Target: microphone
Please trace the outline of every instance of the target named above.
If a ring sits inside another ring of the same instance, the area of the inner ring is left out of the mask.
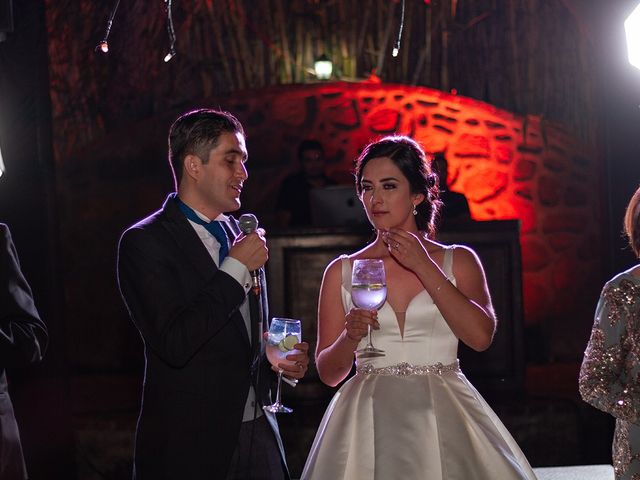
[[[252,291],[255,296],[258,303],[258,326],[260,351],[263,351],[264,345],[263,346],[264,340],[262,335],[264,322],[264,311],[261,293],[260,274],[260,269],[257,269],[250,272],[252,280]],[[239,227],[242,232],[247,235],[255,232],[258,226],[258,221],[255,215],[248,213],[241,215],[239,219]],[[260,355],[258,358],[262,358]]]
[[[239,221],[239,226],[241,231],[246,235],[250,234],[255,232],[258,226],[258,221],[255,215],[249,213],[245,213],[240,216]],[[250,272],[252,279],[252,290],[254,294],[259,295],[261,290],[260,279],[260,273],[259,268],[255,270]]]

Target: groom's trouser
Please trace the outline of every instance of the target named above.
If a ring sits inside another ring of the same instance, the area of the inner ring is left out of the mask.
[[[285,480],[280,453],[275,437],[264,415],[255,420],[242,423],[237,445],[232,458],[230,468],[225,480]]]

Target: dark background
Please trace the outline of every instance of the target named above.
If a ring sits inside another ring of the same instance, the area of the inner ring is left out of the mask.
[[[142,365],[141,346],[134,328],[121,320],[127,316],[121,304],[114,302],[115,278],[108,291],[94,286],[91,269],[86,270],[88,291],[71,294],[63,285],[69,268],[76,268],[74,255],[93,246],[74,242],[59,227],[67,207],[56,176],[70,173],[64,159],[77,155],[89,139],[101,138],[89,122],[84,133],[82,122],[91,117],[108,132],[123,128],[136,120],[196,104],[203,95],[236,90],[242,86],[220,80],[207,92],[192,89],[175,96],[188,75],[173,65],[157,64],[149,75],[168,88],[163,98],[162,87],[153,95],[162,99],[154,106],[144,85],[115,83],[104,71],[125,71],[136,58],[126,55],[126,49],[137,50],[139,55],[148,55],[139,39],[147,35],[163,38],[162,1],[142,13],[124,0],[113,30],[114,42],[121,56],[112,55],[107,62],[91,53],[106,23],[108,5],[92,7],[86,2],[50,2],[26,0],[13,2],[13,29],[0,44],[0,147],[8,171],[0,180],[0,221],[10,225],[24,271],[33,288],[38,307],[49,328],[51,341],[44,364],[12,374],[12,390],[29,468],[34,478],[126,478],[129,466],[126,461],[109,476],[100,473],[100,452],[93,452],[88,436],[111,431],[112,450],[120,449],[125,460],[130,449],[130,435],[117,427],[123,416],[130,422],[135,416],[139,376]],[[629,1],[496,2],[506,12],[516,4],[518,12],[552,22],[559,9],[572,13],[584,41],[588,70],[580,72],[591,87],[587,96],[579,74],[564,75],[562,67],[574,53],[559,49],[552,54],[557,69],[550,74],[572,82],[562,88],[577,92],[574,101],[558,108],[558,102],[540,103],[542,97],[531,94],[538,85],[549,84],[549,79],[531,78],[528,91],[509,75],[511,65],[472,78],[462,67],[448,66],[452,78],[442,79],[443,61],[432,61],[430,78],[421,78],[421,83],[446,90],[457,86],[462,94],[490,102],[514,112],[542,114],[568,125],[569,129],[593,142],[602,166],[602,189],[590,193],[599,196],[606,209],[601,228],[605,239],[603,281],[635,262],[621,234],[621,221],[627,201],[640,182],[640,71],[628,65],[622,23],[637,2]],[[112,313],[114,322],[108,342],[97,340],[92,318],[69,318],[70,305],[81,297]],[[64,94],[90,98],[76,117],[72,108],[62,115],[57,103]],[[110,196],[118,196],[119,186],[114,181],[108,193],[96,191],[96,216],[108,211]],[[158,17],[156,30],[131,30],[137,15]],[[64,49],[88,52],[82,63],[52,61],[56,55],[65,55]],[[73,130],[75,145],[59,140],[66,132],[60,125],[74,118],[81,124]],[[458,51],[457,66],[493,54],[479,46],[466,58]],[[548,390],[558,389],[564,395],[561,369],[546,378]],[[119,231],[105,215],[104,232],[114,249]],[[402,69],[390,70],[384,80],[411,83],[414,78],[402,78]],[[102,72],[92,84],[83,84],[82,70],[86,68]],[[585,453],[577,460],[581,463],[608,461],[601,450],[596,456]],[[71,84],[81,71],[76,91],[63,91],[58,80],[65,77]],[[92,361],[78,362],[74,353],[88,348],[95,353]],[[152,189],[146,199],[147,211],[158,205],[162,198]],[[97,84],[113,104],[106,106],[89,86]],[[68,333],[69,322],[86,324],[84,330]],[[153,180],[166,191],[170,188],[168,176]],[[121,412],[113,412],[114,397],[120,399]],[[189,17],[183,9],[177,16],[177,22]],[[103,359],[118,351],[111,364]],[[470,2],[459,2],[462,14]],[[166,49],[166,40],[161,40],[157,50]],[[157,155],[163,155],[164,145],[158,145]],[[189,45],[179,46],[187,57]],[[536,386],[535,367],[530,384]],[[98,420],[87,412],[101,412]],[[608,420],[596,416],[595,425]],[[76,431],[83,430],[86,436],[79,439]],[[102,261],[112,264],[113,254]],[[315,2],[291,2],[291,6]],[[608,444],[596,437],[593,443]],[[57,51],[51,49],[54,38]]]

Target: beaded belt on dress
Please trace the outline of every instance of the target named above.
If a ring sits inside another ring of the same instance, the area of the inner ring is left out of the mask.
[[[357,366],[356,371],[358,374],[371,375],[405,376],[414,375],[426,375],[431,374],[440,375],[451,372],[457,371],[459,368],[459,359],[454,362],[445,366],[439,362],[433,365],[414,365],[404,362],[386,367],[376,368],[370,364],[362,365]]]

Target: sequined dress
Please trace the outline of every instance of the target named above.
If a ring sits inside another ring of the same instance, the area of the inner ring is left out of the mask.
[[[387,356],[357,360],[357,373],[338,390],[327,409],[319,427],[302,475],[301,480],[391,480],[395,479],[456,480],[507,480],[536,478],[524,455],[499,419],[459,369],[457,359],[458,341],[427,292],[423,289],[411,301],[406,310],[404,336],[400,332],[395,312],[387,302],[379,311],[380,330],[376,330],[373,337],[375,346],[384,349]],[[350,292],[350,261],[342,257],[342,301],[346,312],[352,307]],[[445,252],[444,272],[452,279],[453,246]]]
[[[584,400],[597,408],[613,415],[617,419],[612,450],[615,473],[618,480],[640,480],[640,278],[633,276],[630,270],[618,275],[604,285],[596,310],[594,323],[581,368],[579,382],[580,392]]]

